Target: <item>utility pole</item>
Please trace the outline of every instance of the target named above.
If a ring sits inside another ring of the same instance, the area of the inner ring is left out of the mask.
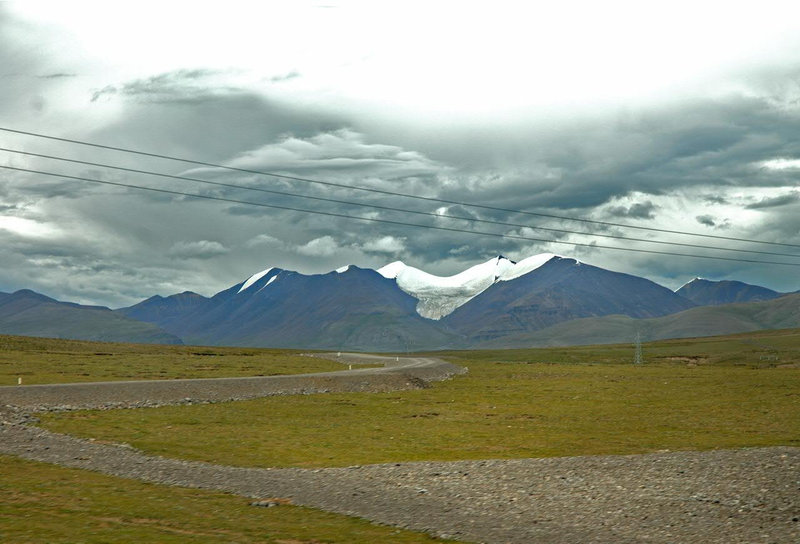
[[[635,346],[634,365],[638,365],[642,364],[642,355],[641,340],[641,336],[640,331],[637,331],[635,341]]]

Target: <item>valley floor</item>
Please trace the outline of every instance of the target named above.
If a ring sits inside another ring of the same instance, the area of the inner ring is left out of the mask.
[[[320,469],[265,469],[230,467],[144,455],[129,447],[101,444],[22,425],[0,425],[0,452],[34,460],[161,484],[223,491],[255,498],[278,497],[300,504],[457,540],[487,542],[610,543],[703,541],[709,543],[799,542],[800,538],[800,497],[797,476],[800,472],[800,448],[777,447],[701,452],[670,452],[629,456],[603,456],[508,460],[403,463]]]
[[[0,453],[160,484],[219,490],[254,498],[279,497],[303,505],[459,540],[489,542],[614,543],[637,542],[690,542],[701,540],[711,543],[796,542],[800,540],[800,494],[797,477],[800,472],[800,448],[780,447],[698,452],[666,452],[626,456],[593,456],[538,459],[399,463],[316,469],[265,469],[232,467],[146,455],[132,448],[58,434],[24,424],[26,417],[16,410],[0,412]],[[364,380],[369,372],[355,374],[355,379]]]

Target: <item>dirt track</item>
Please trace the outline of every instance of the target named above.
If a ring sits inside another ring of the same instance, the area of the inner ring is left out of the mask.
[[[0,453],[164,484],[224,490],[254,498],[281,496],[300,504],[469,541],[489,542],[602,543],[664,542],[751,543],[800,543],[800,448],[772,448],[703,452],[674,452],[645,455],[453,462],[408,463],[329,469],[247,469],[152,457],[126,447],[102,445],[14,423],[26,419],[16,410],[7,410],[0,432]],[[442,379],[441,371],[419,359],[410,364],[396,365],[389,374],[406,376],[396,385],[421,386],[430,379]],[[348,375],[364,392],[370,379],[377,378],[376,387],[385,388],[383,369],[363,369]],[[25,410],[62,409],[66,403],[58,394],[69,387],[54,388],[50,405],[27,403]],[[223,396],[199,401],[239,398],[230,394],[244,379],[223,381]],[[148,399],[132,402],[105,398],[103,405],[148,405]],[[156,404],[184,402],[189,395],[177,395],[172,402],[163,398]],[[313,389],[321,375],[310,376]],[[0,404],[9,404],[0,390]]]

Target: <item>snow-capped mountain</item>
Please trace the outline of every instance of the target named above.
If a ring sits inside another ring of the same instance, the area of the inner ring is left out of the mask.
[[[536,330],[570,319],[617,314],[639,317],[664,315],[694,306],[690,301],[646,279],[601,269],[572,259],[542,253],[516,263],[500,255],[447,278],[433,275],[398,261],[375,270],[349,265],[325,274],[308,275],[276,268],[268,268],[209,298],[189,293],[164,298],[154,297],[120,312],[156,324],[188,343],[230,345],[375,350],[462,348],[490,338]]]
[[[178,301],[166,312],[162,307],[148,319],[191,343],[202,344],[369,350],[381,346],[388,350],[400,351],[414,347],[449,344],[454,335],[415,313],[416,299],[399,289],[394,281],[384,277],[373,270],[347,266],[325,274],[307,275],[278,268],[266,269],[196,305],[176,319],[175,309]],[[119,310],[128,315],[142,316],[147,300],[132,307]]]
[[[692,308],[695,304],[664,287],[644,278],[595,267],[570,258],[553,256],[539,267],[510,281],[497,282],[447,316],[444,321],[448,326],[473,339],[479,341],[538,330],[569,320],[610,315],[623,315],[635,318],[647,318],[663,316]]]
[[[324,274],[304,274],[271,266],[208,298],[190,291],[165,297],[154,296],[128,308],[116,310],[62,303],[31,292],[0,293],[0,333],[129,341],[288,348],[376,351],[412,351],[453,348],[492,347],[620,341],[631,327],[612,333],[605,332],[621,323],[633,323],[660,338],[740,332],[762,328],[800,327],[796,294],[763,302],[717,306],[711,314],[683,295],[682,291],[703,304],[717,304],[732,297],[738,301],[781,294],[737,282],[691,282],[677,293],[644,278],[603,269],[566,257],[541,253],[516,263],[500,255],[449,277],[436,276],[398,261],[375,270],[348,265]]]
[[[506,258],[501,255],[488,261],[471,267],[455,275],[443,277],[433,275],[399,261],[391,263],[376,271],[386,278],[395,280],[399,288],[419,300],[416,309],[421,316],[431,319],[438,320],[454,311],[498,281],[510,281],[526,274],[538,268],[553,258],[554,254],[544,253],[527,258],[517,263]]]

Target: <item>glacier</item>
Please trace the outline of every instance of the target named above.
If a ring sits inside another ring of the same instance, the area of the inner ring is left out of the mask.
[[[524,275],[540,267],[553,258],[560,256],[550,253],[544,253],[529,257],[519,262],[515,262],[500,255],[488,261],[471,267],[455,275],[442,277],[428,273],[399,261],[392,262],[376,271],[387,279],[394,279],[400,289],[418,300],[417,312],[420,316],[434,320],[441,319],[485,290],[498,281],[508,281]]]

